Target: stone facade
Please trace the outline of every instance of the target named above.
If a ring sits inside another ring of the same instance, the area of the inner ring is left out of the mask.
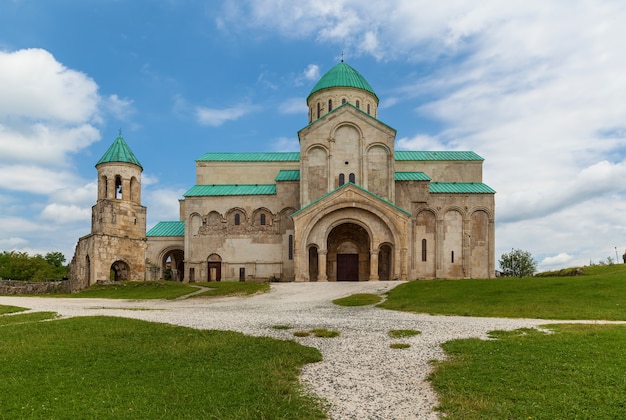
[[[300,153],[207,153],[196,160],[196,183],[180,201],[180,217],[178,221],[159,223],[145,234],[145,208],[140,205],[141,168],[138,162],[124,158],[97,164],[99,178],[98,199],[93,211],[92,233],[80,239],[72,266],[73,277],[83,287],[108,276],[119,261],[131,279],[155,279],[167,277],[181,281],[247,280],[306,281],[369,281],[395,279],[446,278],[489,278],[495,276],[494,237],[494,191],[482,183],[482,158],[472,152],[425,152],[395,151],[396,131],[378,119],[378,97],[358,72],[342,62],[322,77],[307,99],[309,124],[298,132]]]

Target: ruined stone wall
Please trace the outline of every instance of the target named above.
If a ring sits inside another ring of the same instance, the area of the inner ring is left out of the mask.
[[[71,291],[70,282],[69,280],[50,281],[42,282],[30,282],[10,280],[0,280],[0,294],[6,295],[19,294],[31,294],[35,295],[53,293],[67,293]]]

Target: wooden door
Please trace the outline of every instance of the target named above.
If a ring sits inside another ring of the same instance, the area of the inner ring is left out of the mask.
[[[358,254],[337,254],[337,281],[359,281],[359,264]]]

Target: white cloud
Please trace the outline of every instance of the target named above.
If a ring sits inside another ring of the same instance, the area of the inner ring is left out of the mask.
[[[79,124],[97,117],[99,100],[96,83],[83,73],[67,68],[57,61],[48,51],[41,49],[25,49],[12,52],[0,52],[0,115],[7,117],[27,118],[33,120],[50,120],[73,124]]]
[[[202,125],[214,126],[215,127],[220,126],[226,122],[236,120],[244,116],[252,111],[252,107],[243,105],[222,109],[201,107],[197,107],[195,111],[197,122]]]
[[[78,221],[91,221],[91,207],[82,208],[75,205],[67,205],[56,203],[51,203],[45,207],[40,216],[43,219],[59,224],[75,223]]]
[[[569,263],[573,260],[573,256],[566,253],[560,253],[557,255],[549,257],[545,257],[542,261],[539,262],[538,267],[539,271],[546,271],[553,267],[563,267]]]
[[[296,152],[300,151],[299,140],[286,137],[280,137],[276,139],[275,138],[271,146],[273,151],[280,152]]]
[[[420,134],[411,138],[403,137],[396,140],[396,150],[445,150],[449,148],[440,142],[437,138],[427,135]]]
[[[309,64],[305,70],[304,69],[303,75],[306,80],[313,81],[317,81],[320,77],[320,75],[319,66],[314,64]]]
[[[133,105],[133,101],[129,99],[123,98],[119,98],[117,94],[112,94],[106,99],[105,104],[106,108],[116,119],[124,121],[128,120],[135,112]]]
[[[280,104],[279,109],[280,114],[297,114],[306,115],[307,109],[306,100],[303,98],[289,98]]]

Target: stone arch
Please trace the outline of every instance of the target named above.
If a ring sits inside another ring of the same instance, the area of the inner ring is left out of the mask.
[[[247,215],[244,209],[239,207],[235,207],[230,209],[227,213],[226,217],[227,221],[228,229],[233,231],[244,230],[248,224]]]
[[[327,246],[327,265],[326,270],[329,281],[351,281],[368,280],[370,277],[370,256],[371,234],[368,229],[364,228],[361,223],[357,223],[346,221],[345,222],[334,224],[326,236]]]
[[[288,231],[294,230],[294,224],[293,220],[290,215],[295,212],[295,208],[290,207],[282,209],[279,213],[279,232],[284,235]]]
[[[221,277],[222,265],[222,258],[219,254],[213,253],[207,257],[207,281],[211,282],[212,281],[221,281],[222,275]]]
[[[98,199],[105,199],[109,198],[108,195],[108,177],[105,175],[103,175],[99,177],[98,182]]]
[[[264,207],[261,207],[254,210],[252,217],[252,224],[257,228],[266,229],[270,229],[273,224],[273,213],[268,209]]]
[[[307,191],[307,197],[308,201],[314,201],[327,193],[328,187],[328,159],[329,151],[324,147],[318,144],[315,144],[306,151],[306,177],[307,183],[301,183],[301,185],[306,185]]]
[[[130,182],[130,200],[136,203],[140,204],[141,200],[141,186],[139,180],[134,176],[132,176]]]
[[[123,199],[124,195],[123,194],[123,187],[122,189],[123,181],[121,175],[117,174],[114,178],[115,183],[114,190],[114,198],[119,199]]]
[[[383,144],[377,143],[368,147],[366,154],[366,161],[367,167],[366,171],[368,179],[367,180],[367,187],[369,191],[381,197],[388,198],[390,197],[390,166],[391,152],[387,146]]]
[[[189,217],[189,232],[191,236],[195,236],[199,234],[203,223],[202,217],[197,213],[192,213]]]
[[[446,277],[453,278],[460,278],[464,277],[463,266],[463,214],[458,209],[450,208],[443,214],[443,252],[442,256],[443,266]]]
[[[378,278],[381,280],[391,280],[393,276],[393,245],[387,242],[381,244],[378,249]]]
[[[469,268],[471,277],[476,278],[490,278],[489,267],[489,251],[490,247],[489,240],[489,232],[490,218],[488,212],[480,209],[472,212],[470,216],[470,234],[468,238],[470,253],[470,263]]]
[[[161,279],[184,282],[184,251],[182,248],[175,246],[163,248],[159,254],[159,263],[160,277]]]
[[[110,270],[110,281],[126,281],[130,280],[130,266],[126,261],[122,260],[117,260],[111,265]]]
[[[319,262],[318,247],[316,244],[312,244],[307,247],[308,274],[309,276],[309,281],[318,281],[319,269]]]
[[[437,223],[437,215],[435,210],[431,209],[421,209],[415,217],[415,223],[413,231],[413,255],[414,255],[412,268],[417,270],[417,277],[436,278],[436,261],[437,239],[436,229]]]

